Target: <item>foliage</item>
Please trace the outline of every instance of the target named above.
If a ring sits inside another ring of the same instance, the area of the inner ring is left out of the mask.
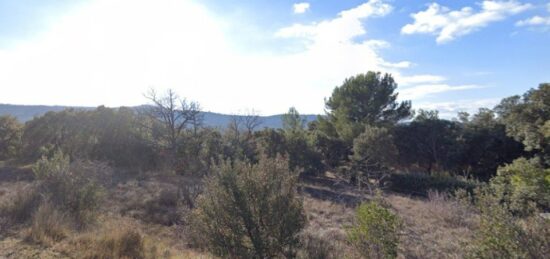
[[[53,204],[57,208],[67,213],[74,218],[78,226],[83,226],[90,222],[93,218],[94,214],[100,203],[102,195],[101,188],[93,180],[90,175],[84,175],[80,172],[71,170],[69,158],[60,151],[56,151],[51,158],[44,157],[37,161],[33,167],[33,171],[38,181],[38,190],[42,197]]]
[[[531,89],[522,96],[514,96],[503,99],[499,105],[495,109],[501,119],[506,126],[506,130],[508,134],[524,144],[526,150],[538,153],[546,164],[550,164],[550,142],[548,136],[548,130],[547,123],[550,119],[550,83],[544,83],[539,85],[538,89]]]
[[[455,156],[451,161],[447,162],[449,169],[459,174],[472,176],[479,179],[488,180],[495,175],[498,167],[507,163],[511,163],[514,159],[524,155],[523,149],[523,145],[512,138],[506,135],[505,125],[504,125],[496,119],[494,111],[485,108],[481,108],[478,113],[473,115],[471,120],[467,114],[463,114],[462,119],[462,126],[459,134],[459,138],[455,146]]]
[[[99,106],[96,110],[81,110],[69,109],[59,112],[49,112],[26,123],[23,135],[23,160],[30,161],[35,160],[46,154],[51,154],[52,150],[60,149],[66,154],[74,158],[102,160],[109,161],[116,165],[131,168],[149,168],[155,163],[156,157],[147,138],[147,134],[143,132],[142,121],[131,109],[127,108],[112,109]]]
[[[389,131],[385,128],[374,127],[372,126],[367,126],[364,132],[359,135],[353,142],[353,153],[352,160],[359,165],[359,167],[367,171],[372,170],[382,170],[390,167],[397,154],[396,148],[394,145],[393,137]]]
[[[364,256],[368,258],[396,258],[398,253],[399,235],[402,223],[396,215],[376,202],[372,201],[357,207],[354,225],[348,229],[348,239],[359,252]]]
[[[436,174],[428,175],[420,173],[392,173],[389,178],[389,189],[394,192],[410,194],[422,196],[427,196],[429,190],[435,190],[445,192],[451,192],[460,189],[464,189],[471,191],[476,187],[477,183],[474,181],[463,179],[446,174]]]
[[[512,163],[498,169],[497,176],[491,180],[491,186],[496,189],[498,193],[503,193],[503,198],[513,211],[520,213],[529,213],[530,209],[530,202],[541,208],[550,208],[550,169],[542,167],[537,159],[528,160],[524,158],[518,158]]]
[[[293,256],[299,243],[298,234],[305,224],[305,218],[301,202],[296,195],[296,172],[289,172],[287,162],[281,159],[272,159],[261,157],[258,164],[250,164],[242,161],[226,162],[219,165],[215,170],[215,174],[207,179],[204,193],[200,196],[196,208],[193,212],[191,225],[194,229],[199,242],[209,248],[210,252],[221,257],[258,258],[268,258],[280,256]]]
[[[456,143],[458,127],[457,123],[446,120],[439,119],[437,111],[428,111],[420,110],[419,113],[411,123],[407,124],[398,125],[395,130],[395,142],[399,151],[401,163],[407,166],[415,165],[423,169],[430,174],[434,169],[439,170],[444,170],[451,159]]]
[[[475,234],[475,238],[470,245],[468,250],[470,258],[546,258],[550,252],[550,220],[534,215],[524,219],[516,218],[506,203],[501,203],[501,194],[495,192],[489,188],[481,188],[476,190],[475,194],[475,203],[480,215],[480,224],[478,229]]]
[[[21,146],[21,138],[23,127],[17,120],[17,119],[11,116],[0,116],[0,160],[4,160],[16,157],[19,154]]]
[[[379,73],[369,72],[346,79],[342,85],[334,89],[332,95],[326,102],[326,106],[328,111],[328,119],[334,126],[336,131],[340,137],[349,143],[363,131],[365,125],[392,125],[411,116],[411,104],[408,100],[400,103],[396,102],[397,96],[395,92],[397,85],[392,76],[388,74],[382,75]]]

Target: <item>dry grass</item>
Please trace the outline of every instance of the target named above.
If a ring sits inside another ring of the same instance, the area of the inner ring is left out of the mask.
[[[356,257],[355,253],[352,248],[347,242],[345,227],[351,225],[354,213],[354,208],[329,201],[321,200],[309,197],[304,197],[304,208],[308,219],[308,223],[302,235],[303,251],[299,254],[305,258],[352,258]]]
[[[0,223],[7,220],[5,215],[34,215],[30,224],[25,226],[28,232],[24,232],[18,229],[8,232],[0,228],[0,258],[26,258],[30,257],[45,258],[81,257],[85,254],[89,258],[111,258],[119,256],[142,258],[211,258],[211,256],[192,249],[188,241],[185,216],[191,205],[181,192],[181,186],[198,186],[201,181],[195,178],[172,175],[160,175],[150,174],[146,177],[129,179],[116,179],[105,191],[105,197],[98,212],[98,219],[93,228],[82,230],[66,231],[63,224],[58,224],[63,216],[59,213],[46,213],[46,208],[41,208],[33,213],[28,213],[33,197],[30,192],[25,191],[29,185],[28,181],[15,181],[8,184],[0,182],[0,199],[5,201],[0,210]],[[447,195],[435,192],[430,194],[428,199],[412,198],[401,195],[389,194],[384,198],[404,222],[404,228],[401,238],[399,258],[461,258],[465,256],[464,243],[471,241],[478,218],[475,214]],[[304,208],[308,219],[308,223],[302,234],[303,249],[298,253],[301,258],[358,258],[357,254],[347,241],[345,228],[351,225],[354,214],[354,205],[344,199],[332,199],[328,197],[313,197],[310,193],[304,192]],[[350,187],[340,183],[331,185],[313,182],[304,186],[318,190],[315,194],[333,193],[342,197],[364,197]],[[158,211],[179,211],[178,220],[164,220]],[[149,216],[154,214],[159,214],[160,219]],[[22,216],[15,216],[8,219],[20,219]],[[35,242],[24,242],[25,238]]]
[[[26,240],[35,243],[45,245],[50,245],[63,239],[68,236],[69,228],[66,216],[54,208],[50,202],[46,202],[41,204],[33,215],[31,223]]]
[[[21,186],[17,186],[10,191],[9,193],[5,194],[0,204],[0,217],[5,218],[6,221],[12,224],[22,223],[28,220],[33,214],[41,202],[41,198],[39,194],[35,189],[33,185],[28,184]]]
[[[400,257],[407,258],[463,258],[466,252],[464,248],[466,243],[470,242],[473,238],[473,230],[470,222],[475,222],[477,216],[467,213],[454,202],[447,203],[448,199],[440,196],[434,195],[432,200],[415,199],[407,197],[395,195],[390,195],[385,198],[396,211],[404,222],[404,229],[402,235],[400,248],[401,252]],[[463,219],[458,219],[453,213],[465,215]]]

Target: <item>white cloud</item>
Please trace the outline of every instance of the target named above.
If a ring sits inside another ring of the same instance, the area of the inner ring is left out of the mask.
[[[142,95],[149,87],[172,88],[186,98],[198,101],[205,110],[232,113],[249,108],[259,109],[262,114],[282,113],[293,105],[302,113],[323,113],[323,100],[347,77],[371,70],[389,72],[406,85],[437,84],[445,79],[436,75],[401,76],[401,72],[413,64],[408,61],[389,62],[380,56],[377,49],[391,46],[386,42],[374,39],[354,40],[367,34],[361,20],[388,14],[393,8],[381,0],[371,0],[354,8],[341,12],[334,18],[306,25],[298,23],[274,32],[278,41],[298,40],[301,50],[290,53],[264,52],[248,52],[234,48],[235,39],[225,30],[230,22],[214,16],[203,6],[191,1],[171,0],[162,1],[134,0],[95,0],[73,10],[34,38],[10,48],[0,48],[0,88],[4,94],[0,95],[0,103],[94,106],[103,104],[108,106],[139,105],[146,101]]]
[[[516,26],[550,26],[550,16],[542,16],[536,15],[536,16],[516,22]],[[547,11],[550,12],[550,4],[549,2],[546,6]]]
[[[533,26],[544,25],[549,26],[550,24],[550,17],[532,16],[534,17],[528,18],[530,19],[521,20],[516,23],[517,26]]]
[[[407,86],[415,84],[436,84],[442,82],[446,80],[446,78],[441,76],[435,75],[415,75],[413,76],[405,76],[398,78],[399,85],[402,86]]]
[[[297,3],[293,5],[293,12],[296,14],[301,14],[306,12],[310,8],[310,4],[306,2],[300,2],[302,3]]]
[[[419,99],[433,94],[446,92],[453,91],[467,90],[471,89],[482,88],[481,86],[473,85],[464,85],[454,86],[446,84],[428,84],[426,85],[417,85],[413,87],[402,89],[400,89],[400,97],[403,99]]]
[[[370,1],[351,9],[340,12],[337,18],[323,21],[306,25],[302,24],[295,24],[288,27],[282,28],[276,32],[276,37],[287,38],[299,38],[313,41],[317,44],[334,43],[351,43],[354,37],[364,35],[366,31],[361,21],[369,17],[375,17],[384,16],[388,14],[392,11],[393,7],[381,0],[370,0]]]
[[[436,41],[438,44],[449,42],[457,38],[468,34],[487,26],[491,23],[503,20],[509,16],[522,12],[530,8],[532,4],[523,4],[514,0],[506,1],[488,1],[482,1],[480,10],[475,10],[471,7],[464,7],[458,10],[453,10],[435,3],[430,4],[426,10],[411,14],[415,22],[405,25],[401,30],[401,34],[430,34],[437,35]]]

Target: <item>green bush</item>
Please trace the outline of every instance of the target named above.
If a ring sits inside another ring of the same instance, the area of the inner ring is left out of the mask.
[[[15,157],[19,154],[21,147],[21,138],[23,126],[19,123],[15,117],[9,116],[0,116],[0,160],[10,159]]]
[[[365,204],[361,204],[356,210],[355,223],[347,231],[349,241],[358,251],[362,255],[368,258],[393,258],[397,257],[399,240],[399,233],[402,225],[400,219],[393,213],[376,202],[370,202]]]
[[[532,208],[531,203],[541,208],[550,208],[550,169],[544,169],[536,159],[528,160],[524,158],[518,158],[512,163],[498,169],[497,176],[491,180],[491,185],[498,192],[503,194],[503,199],[509,204],[510,208],[517,213],[526,214],[530,214]]]
[[[514,215],[507,203],[502,203],[502,197],[489,188],[484,188],[475,190],[475,204],[480,215],[480,223],[475,233],[475,237],[468,249],[468,256],[471,258],[546,258],[550,253],[550,220],[542,218],[538,215],[534,215],[524,218],[520,218]]]
[[[296,183],[297,173],[288,171],[288,162],[279,158],[270,159],[261,156],[257,165],[239,161],[222,163],[214,169],[214,174],[206,180],[204,193],[199,197],[196,208],[193,212],[191,218],[191,226],[199,244],[205,246],[214,254],[221,257],[240,258],[254,258],[293,257],[299,244],[298,234],[305,224],[305,217],[301,200],[296,197]]]
[[[38,182],[38,192],[47,200],[51,202],[54,206],[63,211],[70,214],[76,221],[77,225],[82,226],[93,220],[94,214],[100,204],[102,194],[100,186],[93,181],[93,176],[85,175],[80,171],[71,169],[69,158],[60,151],[56,151],[51,158],[44,157],[37,161],[33,167],[33,171]]]

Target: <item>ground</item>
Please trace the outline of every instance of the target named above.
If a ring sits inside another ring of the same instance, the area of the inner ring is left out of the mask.
[[[9,227],[4,224],[0,225],[0,258],[81,258],[86,249],[90,249],[89,241],[121,229],[130,229],[138,231],[145,237],[148,249],[158,250],[161,255],[167,258],[212,258],[208,253],[195,249],[187,236],[185,215],[189,206],[177,200],[173,201],[170,193],[181,193],[183,186],[195,186],[200,179],[190,176],[181,176],[165,173],[143,173],[145,174],[120,177],[106,185],[105,200],[97,221],[94,226],[79,232],[74,231],[61,241],[48,245],[34,244],[26,240],[27,226]],[[471,239],[476,218],[440,193],[433,193],[427,198],[384,192],[382,197],[404,222],[404,228],[401,235],[400,258],[462,258],[465,244]],[[352,186],[335,176],[328,173],[321,177],[308,177],[301,179],[299,191],[303,199],[308,221],[304,234],[328,241],[333,257],[355,257],[346,240],[345,228],[351,224],[355,206],[361,202],[372,198],[372,196]],[[32,182],[33,178],[30,168],[24,168],[3,166],[0,170],[0,200],[9,200],[14,193]],[[193,196],[188,187],[187,196]]]

